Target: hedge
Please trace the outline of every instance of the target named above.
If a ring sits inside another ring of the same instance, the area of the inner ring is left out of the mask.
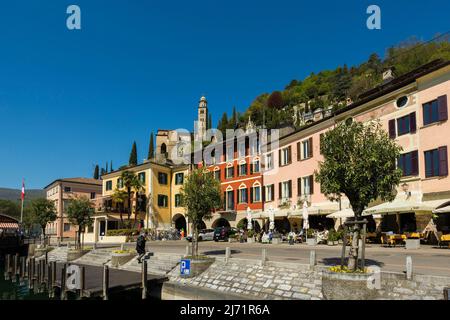
[[[109,236],[131,236],[139,233],[138,232],[136,229],[117,229],[115,230],[108,230],[106,235]]]

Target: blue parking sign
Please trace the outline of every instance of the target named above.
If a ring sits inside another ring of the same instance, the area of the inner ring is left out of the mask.
[[[190,260],[188,259],[182,259],[180,265],[180,274],[183,275],[190,275]]]

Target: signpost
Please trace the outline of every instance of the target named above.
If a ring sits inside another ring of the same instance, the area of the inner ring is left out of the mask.
[[[190,275],[190,260],[188,259],[182,259],[180,265],[180,274],[183,275]]]

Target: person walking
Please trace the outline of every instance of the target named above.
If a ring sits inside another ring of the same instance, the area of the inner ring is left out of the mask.
[[[146,246],[147,237],[148,233],[147,232],[143,232],[145,233],[142,233],[138,236],[136,244],[136,250],[139,256],[137,257],[138,263],[142,263],[141,259],[145,256],[146,250],[145,246]]]

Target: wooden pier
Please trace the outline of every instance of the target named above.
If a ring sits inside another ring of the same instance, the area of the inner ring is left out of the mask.
[[[128,290],[139,289],[142,291],[142,299],[146,299],[148,295],[148,290],[157,284],[167,281],[167,277],[159,275],[147,274],[147,261],[144,260],[141,273],[111,268],[106,265],[102,266],[96,266],[71,263],[63,263],[49,262],[45,259],[37,260],[34,258],[19,257],[18,255],[7,255],[5,261],[5,279],[9,279],[13,281],[19,281],[28,280],[28,289],[36,293],[48,292],[49,298],[53,298],[58,297],[63,300],[67,300],[69,292],[74,293],[78,299],[89,298],[102,298],[106,301],[110,294],[120,293]],[[77,266],[77,277],[68,273],[68,269],[70,265]],[[73,278],[77,278],[71,285],[67,282],[73,280]]]

